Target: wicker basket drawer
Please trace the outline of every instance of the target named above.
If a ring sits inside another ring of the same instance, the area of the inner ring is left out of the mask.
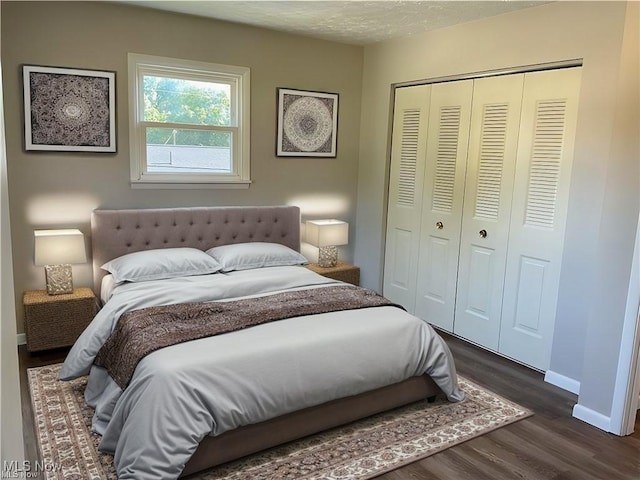
[[[71,346],[93,318],[97,310],[96,298],[90,288],[76,288],[72,294],[50,295],[44,290],[30,291],[25,292],[23,298],[25,331],[27,342],[27,350],[31,352]]]

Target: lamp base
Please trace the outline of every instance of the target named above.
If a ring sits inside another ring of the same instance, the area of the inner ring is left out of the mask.
[[[45,271],[47,293],[51,295],[68,294],[73,292],[72,270],[70,264],[63,264],[59,265],[47,265],[44,267]]]
[[[326,246],[319,248],[318,264],[322,267],[327,268],[336,266],[337,262],[338,255],[338,251],[336,246]]]

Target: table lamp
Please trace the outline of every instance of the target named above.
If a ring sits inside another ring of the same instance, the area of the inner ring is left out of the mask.
[[[34,263],[38,266],[45,266],[46,287],[48,294],[53,295],[73,293],[73,286],[71,264],[86,263],[86,253],[83,233],[76,229],[61,229],[57,230],[34,230],[35,244],[35,256]]]
[[[336,265],[338,255],[337,246],[348,244],[348,223],[343,221],[332,219],[327,220],[311,220],[305,222],[305,236],[308,243],[319,248],[318,264],[322,267],[332,267]]]

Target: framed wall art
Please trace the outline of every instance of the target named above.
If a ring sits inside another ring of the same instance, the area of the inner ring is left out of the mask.
[[[279,88],[277,92],[278,103],[277,156],[314,157],[336,157],[338,108],[338,94]]]
[[[25,150],[30,151],[61,151],[116,152],[115,97],[115,72],[23,65],[25,131]]]

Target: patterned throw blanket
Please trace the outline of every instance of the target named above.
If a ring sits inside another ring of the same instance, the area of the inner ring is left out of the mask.
[[[98,366],[106,368],[112,378],[123,390],[129,384],[138,362],[147,355],[161,348],[196,339],[212,336],[291,317],[378,306],[394,306],[402,308],[373,291],[358,287],[342,285],[281,293],[262,297],[223,302],[209,302],[189,303],[145,308],[129,312],[121,316],[114,331],[100,350],[94,362]]]

